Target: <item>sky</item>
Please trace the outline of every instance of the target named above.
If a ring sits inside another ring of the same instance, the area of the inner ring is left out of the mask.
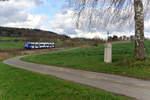
[[[86,28],[82,28],[78,29],[75,24],[74,17],[74,10],[71,10],[73,9],[67,7],[67,2],[64,1],[66,0],[10,0],[6,2],[0,2],[0,26],[10,27],[25,28],[38,29],[55,32],[59,34],[63,34],[67,35],[71,37],[78,37],[93,38],[98,37],[103,38],[107,38],[107,35],[105,30],[101,28],[98,29],[98,28],[93,31],[88,31],[88,29]],[[119,30],[116,28],[112,26],[107,29],[111,29],[111,34],[120,36],[125,35],[129,36],[130,35],[134,35],[134,29],[130,29],[133,31],[125,31],[129,29],[129,27],[125,27],[124,29]],[[149,32],[150,34],[150,21],[148,17],[145,22],[145,35],[146,37],[150,37]]]

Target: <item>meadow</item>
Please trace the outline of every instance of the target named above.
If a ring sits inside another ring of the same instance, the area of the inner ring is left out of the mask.
[[[150,60],[149,62],[150,56],[150,41],[146,41],[145,43],[147,52],[147,59],[146,59],[143,61],[137,61],[134,57],[134,43],[120,43],[114,44],[112,45],[113,49],[112,53],[113,57],[113,62],[111,63],[104,63],[103,58],[104,60],[104,45],[101,45],[97,47],[84,47],[76,48],[68,50],[62,51],[58,51],[50,53],[41,54],[29,56],[24,58],[22,58],[22,60],[31,62],[36,63],[51,65],[70,68],[85,70],[98,72],[102,72],[106,73],[115,74],[133,77],[145,79],[150,79]]]
[[[129,98],[116,95],[112,94],[113,93],[106,92],[102,90],[92,88],[78,84],[67,81],[61,80],[51,76],[43,75],[25,70],[13,67],[2,63],[2,60],[5,60],[0,58],[0,100],[129,100]]]
[[[24,46],[24,42],[0,42],[0,49],[5,49],[3,50],[10,49],[23,48]]]

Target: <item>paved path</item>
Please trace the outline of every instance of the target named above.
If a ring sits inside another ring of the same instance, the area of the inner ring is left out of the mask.
[[[104,90],[116,93],[125,95],[131,97],[137,98],[139,100],[150,100],[150,81],[145,81],[143,80],[126,77],[114,75],[112,75],[101,73],[92,72],[79,70],[70,69],[58,67],[53,66],[49,66],[40,64],[36,64],[32,63],[24,62],[20,60],[18,60],[24,56],[20,56],[18,57],[12,58],[4,61],[4,63],[21,68],[36,72],[43,74],[55,76],[59,78],[71,81],[82,84],[90,86],[97,88],[104,89]]]

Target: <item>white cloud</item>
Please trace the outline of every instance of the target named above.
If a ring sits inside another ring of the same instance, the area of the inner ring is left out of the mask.
[[[72,37],[81,37],[92,38],[96,37],[107,38],[106,32],[109,31],[110,31],[112,35],[116,35],[121,36],[125,35],[127,36],[134,35],[134,25],[132,24],[128,25],[124,25],[124,23],[122,28],[117,27],[113,25],[109,25],[109,27],[105,28],[105,29],[101,27],[100,27],[93,29],[90,31],[86,28],[84,27],[79,28],[81,29],[77,29],[74,23],[75,23],[75,20],[72,19],[76,16],[74,16],[74,11],[70,9],[64,13],[60,12],[56,14],[54,20],[49,23],[51,24],[53,31],[54,31],[58,33],[64,34],[68,35]],[[150,37],[150,20],[146,19],[145,24],[145,35],[146,37]],[[89,23],[84,21],[85,26]],[[83,20],[85,20],[84,18]]]
[[[27,16],[27,20],[25,21],[14,22],[10,22],[2,25],[8,27],[12,27],[25,28],[35,28],[39,26],[37,25],[39,25],[44,21],[42,20],[46,18],[46,16],[42,15],[34,15],[28,14]]]
[[[90,38],[90,39],[93,38],[101,38],[106,39],[107,38],[107,34],[104,32],[93,32],[95,33],[89,32],[85,32],[80,30],[76,30],[77,33],[75,34],[71,34],[69,35],[73,38],[77,37]]]
[[[58,32],[62,34],[67,33],[67,31],[74,30],[74,28],[75,28],[73,23],[74,23],[72,18],[73,14],[73,11],[69,10],[65,13],[57,13],[54,18],[54,20],[50,21],[50,23],[52,27],[53,30]],[[72,34],[71,32],[70,34]]]
[[[52,27],[52,31],[62,34],[64,34],[69,35],[69,36],[74,38],[75,37],[79,37],[90,38],[101,37],[106,38],[106,34],[105,34],[102,32],[94,32],[94,33],[86,31],[86,30],[81,29],[77,29],[75,24],[75,20],[73,19],[74,13],[72,10],[68,10],[67,12],[63,13],[61,12],[56,14],[53,21],[50,21],[50,23]]]
[[[150,19],[146,21],[145,22],[145,31],[150,32]]]
[[[1,2],[0,5],[0,17],[1,21],[0,22],[0,26],[16,27],[23,28],[35,28],[40,27],[40,25],[46,18],[46,16],[41,14],[31,14],[30,11],[31,10],[37,6],[43,3],[43,0],[12,0],[5,2]]]

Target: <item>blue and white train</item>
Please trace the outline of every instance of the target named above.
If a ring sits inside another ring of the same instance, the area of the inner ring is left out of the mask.
[[[28,42],[24,44],[24,48],[29,49],[36,49],[49,48],[55,48],[56,44],[55,46],[55,43],[41,42]]]

